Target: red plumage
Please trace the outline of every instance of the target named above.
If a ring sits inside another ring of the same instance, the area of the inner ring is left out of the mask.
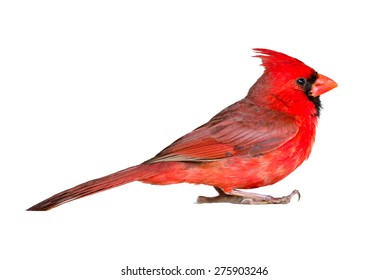
[[[281,53],[265,49],[254,49],[262,60],[265,70],[263,74],[250,89],[246,97],[223,110],[205,124],[177,140],[154,157],[141,164],[98,179],[92,180],[57,194],[28,209],[37,211],[50,209],[67,202],[137,180],[147,183],[163,185],[187,182],[188,183],[212,185],[218,190],[219,196],[212,198],[199,197],[198,202],[225,202],[254,204],[275,203],[288,203],[295,191],[291,195],[280,198],[242,192],[237,189],[256,188],[276,183],[297,168],[310,154],[315,137],[317,121],[321,107],[319,95],[337,86],[335,82],[296,59]]]

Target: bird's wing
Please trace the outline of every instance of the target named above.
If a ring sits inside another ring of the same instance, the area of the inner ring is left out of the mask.
[[[266,110],[244,104],[234,108],[235,104],[233,106],[221,112],[204,125],[180,138],[159,153],[153,158],[147,161],[147,163],[170,161],[190,161],[194,162],[213,161],[235,156],[246,156],[253,157],[262,155],[274,150],[283,145],[297,134],[298,130],[298,126],[294,119],[284,114],[269,110]]]

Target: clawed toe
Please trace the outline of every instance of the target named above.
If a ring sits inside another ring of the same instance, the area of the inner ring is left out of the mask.
[[[215,188],[218,191],[219,195],[214,197],[209,197],[199,196],[196,203],[218,203],[222,202],[226,203],[243,204],[250,205],[273,204],[289,204],[293,196],[297,195],[299,201],[301,197],[301,193],[297,190],[293,190],[289,195],[281,197],[272,197],[272,196],[253,193],[244,192],[239,190],[234,190],[230,193],[227,194],[220,190]]]

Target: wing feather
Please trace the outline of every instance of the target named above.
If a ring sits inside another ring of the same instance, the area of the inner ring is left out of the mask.
[[[260,108],[254,104],[246,100],[242,100],[219,113],[206,124],[178,139],[151,159],[145,162],[149,163],[167,161],[191,161],[195,162],[214,161],[234,156],[248,156],[252,157],[259,156],[272,151],[283,145],[295,136],[298,131],[298,126],[295,119],[282,113]]]

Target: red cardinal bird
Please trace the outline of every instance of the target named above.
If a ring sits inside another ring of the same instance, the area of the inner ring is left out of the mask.
[[[154,157],[137,166],[130,167],[107,176],[89,181],[59,193],[33,206],[27,210],[36,211],[48,210],[70,201],[134,181],[163,185],[181,183],[205,184],[215,187],[219,194],[215,197],[198,197],[198,203],[226,202],[245,204],[268,204],[289,203],[293,195],[300,194],[296,189],[289,196],[275,197],[242,191],[238,189],[251,189],[273,184],[281,180],[293,171],[308,158],[314,142],[317,122],[321,108],[320,95],[336,87],[336,82],[316,71],[299,60],[278,52],[266,49],[254,49],[266,70],[250,89],[246,97],[221,111],[208,122],[177,140]]]

